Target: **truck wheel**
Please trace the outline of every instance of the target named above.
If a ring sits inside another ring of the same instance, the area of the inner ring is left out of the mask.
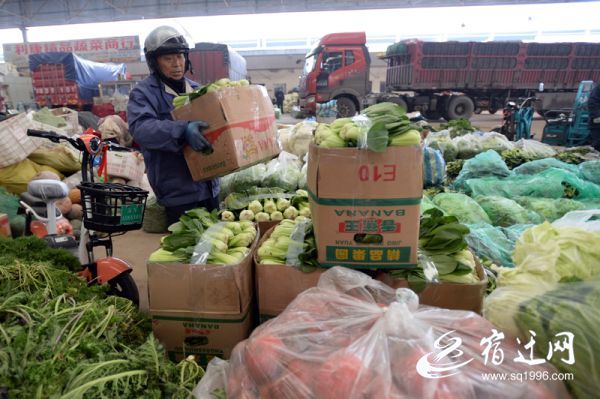
[[[482,108],[478,107],[476,108],[475,108],[473,112],[475,112],[473,113],[477,115],[481,114],[482,110]]]
[[[473,101],[469,97],[465,96],[455,96],[448,101],[447,116],[450,120],[455,119],[462,119],[460,118],[469,119],[472,117],[473,113],[475,107]]]
[[[353,100],[347,97],[338,97],[337,100],[337,118],[353,117],[356,113],[357,109],[355,104]]]

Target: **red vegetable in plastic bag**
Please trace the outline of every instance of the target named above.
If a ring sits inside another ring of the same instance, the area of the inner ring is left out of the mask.
[[[195,398],[210,399],[215,386],[226,388],[229,399],[449,399],[508,398],[549,399],[570,398],[563,384],[558,381],[530,381],[532,377],[510,382],[510,376],[537,373],[552,375],[558,370],[547,364],[531,366],[514,362],[518,350],[528,355],[528,350],[518,346],[514,338],[507,336],[500,342],[504,357],[501,363],[490,355],[486,364],[481,339],[492,335],[493,325],[475,313],[418,306],[418,298],[411,290],[401,289],[397,291],[357,271],[336,267],[323,274],[317,287],[305,291],[279,316],[260,326],[249,339],[237,345],[228,364],[216,359],[194,392]],[[508,376],[507,381],[484,380],[483,373],[502,373]],[[221,378],[223,367],[227,367],[227,382]]]

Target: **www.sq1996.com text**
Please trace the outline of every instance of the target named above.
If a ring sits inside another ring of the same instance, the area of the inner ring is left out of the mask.
[[[572,373],[553,373],[546,371],[523,371],[525,372],[513,373],[483,373],[482,377],[484,381],[513,381],[517,382],[536,381],[571,381],[575,378]]]

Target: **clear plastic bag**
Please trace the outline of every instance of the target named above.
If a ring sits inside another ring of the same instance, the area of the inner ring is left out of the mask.
[[[249,339],[237,345],[231,355],[226,388],[228,398],[261,399],[382,399],[420,398],[427,399],[456,398],[466,399],[485,398],[569,398],[563,382],[541,381],[497,381],[493,384],[483,380],[482,373],[555,373],[556,369],[547,365],[525,365],[513,361],[519,348],[514,337],[506,336],[502,343],[505,359],[493,362],[482,354],[481,340],[492,335],[494,326],[475,313],[418,306],[418,297],[409,289],[394,290],[360,272],[335,266],[322,275],[317,286],[299,295],[282,314],[257,328]],[[208,391],[201,385],[213,383],[216,379],[209,370],[196,391]],[[207,399],[211,397],[204,395],[196,398]],[[215,368],[220,375],[222,368]]]
[[[227,377],[229,370],[229,362],[219,358],[215,357],[208,363],[205,375],[197,385],[192,392],[193,397],[197,399],[228,399],[225,389],[227,382]]]
[[[483,151],[482,145],[477,135],[472,134],[468,134],[464,136],[459,136],[452,139],[456,146],[458,151],[458,159],[468,159],[472,158]]]
[[[485,132],[480,137],[481,146],[483,151],[493,150],[499,153],[506,150],[510,150],[514,149],[514,143],[508,140],[504,135],[494,132]]]
[[[298,188],[298,184],[301,174],[300,170],[302,166],[302,164],[298,157],[290,153],[282,152],[278,158],[271,161],[267,164],[266,171],[263,177],[262,186],[273,188],[278,187],[288,192],[294,191]]]
[[[267,166],[263,163],[259,163],[246,169],[233,173],[231,179],[229,183],[229,188],[230,192],[238,192],[247,190],[251,188],[260,186],[263,179],[266,174],[267,170]]]
[[[536,140],[525,139],[521,139],[515,143],[515,148],[521,149],[523,153],[527,156],[532,159],[538,159],[549,158],[554,156],[558,153],[549,145]]]
[[[575,227],[587,230],[588,231],[600,231],[600,208],[595,210],[589,210],[573,211],[566,214],[561,218],[553,222],[553,225],[559,227]]]
[[[453,161],[457,158],[458,154],[458,150],[455,143],[451,140],[450,134],[448,130],[443,130],[438,132],[430,132],[427,136],[424,142],[425,147],[436,149],[442,152],[445,161],[448,162]]]

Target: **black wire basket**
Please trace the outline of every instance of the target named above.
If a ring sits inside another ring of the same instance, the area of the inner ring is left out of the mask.
[[[140,229],[142,226],[148,192],[139,188],[122,184],[109,183],[84,182],[77,186],[81,192],[81,203],[83,210],[83,224],[87,229],[99,232],[112,233],[131,231]]]

